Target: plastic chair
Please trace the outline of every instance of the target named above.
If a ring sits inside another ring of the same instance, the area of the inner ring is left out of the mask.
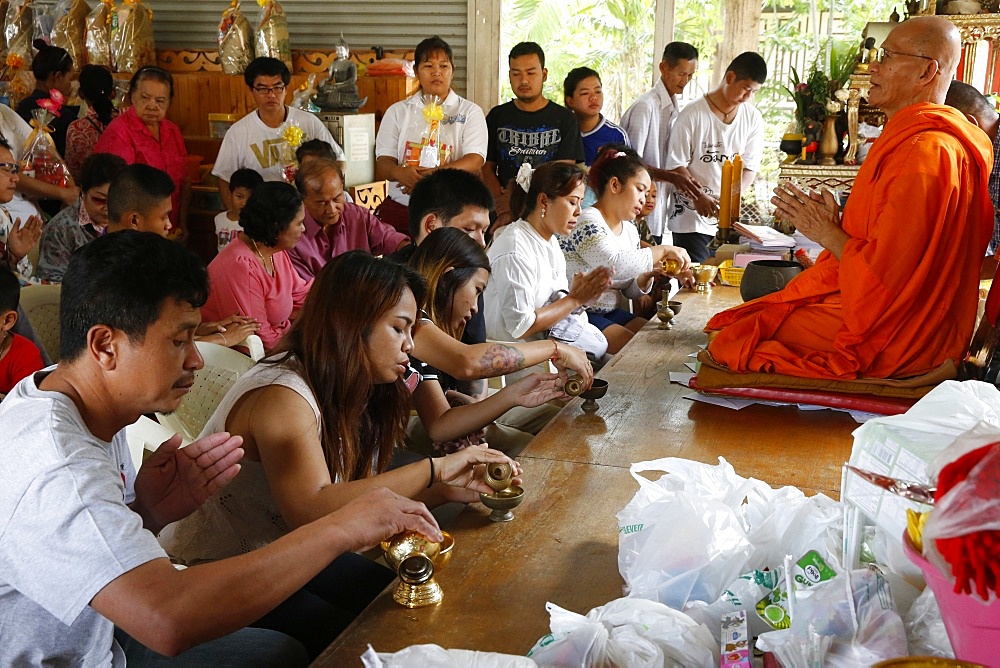
[[[45,351],[54,362],[58,361],[60,344],[60,323],[59,316],[61,284],[43,284],[24,287],[21,292],[20,303]]]
[[[134,465],[137,470],[141,467],[146,451],[156,451],[160,445],[174,435],[174,431],[145,416],[140,416],[138,421],[126,427],[126,438],[128,442],[130,452]]]
[[[168,429],[181,434],[186,445],[198,437],[224,396],[239,377],[254,365],[254,360],[232,349],[215,344],[199,341],[195,343],[205,362],[204,367],[195,373],[194,384],[189,392],[183,399],[177,410],[170,414],[156,413],[157,420]]]

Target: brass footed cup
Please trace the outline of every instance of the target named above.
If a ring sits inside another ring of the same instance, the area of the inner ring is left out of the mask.
[[[523,490],[520,486],[512,485],[504,489],[495,491],[491,494],[480,493],[480,498],[483,504],[492,510],[489,519],[495,522],[505,522],[513,520],[514,516],[512,510],[521,504],[524,494]]]
[[[719,266],[704,264],[696,264],[691,266],[695,278],[697,282],[696,292],[711,292],[711,284],[718,272]]]
[[[394,600],[405,607],[410,608],[424,607],[439,604],[443,598],[443,592],[440,586],[433,578],[435,570],[439,570],[450,560],[454,545],[454,539],[446,532],[442,532],[444,538],[441,543],[434,542],[415,532],[409,531],[399,534],[381,544],[387,563],[397,571],[400,581],[393,594]]]

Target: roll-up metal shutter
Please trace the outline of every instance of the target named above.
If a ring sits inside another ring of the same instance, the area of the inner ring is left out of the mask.
[[[281,0],[288,19],[292,49],[332,51],[342,32],[353,50],[366,50],[375,45],[392,50],[412,49],[424,38],[436,34],[449,43],[453,50],[455,67],[454,90],[464,95],[467,83],[467,34],[468,6],[465,0],[428,0],[418,4],[395,0],[368,0],[364,2],[348,2],[344,0]],[[193,0],[145,0],[154,12],[153,23],[157,48],[210,49],[217,46],[217,27],[222,12],[230,3],[226,0],[197,1]],[[243,0],[241,6],[254,25],[260,8],[253,0]]]

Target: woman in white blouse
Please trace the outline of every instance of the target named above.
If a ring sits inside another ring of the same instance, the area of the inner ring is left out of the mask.
[[[518,219],[500,231],[488,251],[493,276],[485,290],[487,336],[492,339],[509,341],[544,339],[549,330],[577,311],[593,303],[611,284],[612,270],[607,267],[598,267],[586,273],[576,274],[567,282],[566,264],[556,236],[569,234],[576,225],[585,188],[583,172],[572,164],[551,161],[532,171],[529,165],[521,165],[511,197],[511,211]],[[580,341],[562,339],[575,346]]]
[[[662,273],[660,262],[665,259],[675,260],[683,272],[691,262],[687,253],[683,248],[662,245],[640,248],[638,229],[632,221],[642,212],[651,184],[650,177],[641,159],[633,149],[617,144],[603,147],[589,172],[589,182],[599,198],[594,206],[584,210],[571,233],[560,239],[568,273],[584,272],[603,266],[614,268],[614,279],[610,287],[587,310],[589,321],[601,330],[607,339],[609,353],[617,353],[647,321],[618,306],[620,295],[634,300],[649,292],[657,275]]]

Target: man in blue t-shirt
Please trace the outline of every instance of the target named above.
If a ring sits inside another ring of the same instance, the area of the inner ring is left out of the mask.
[[[597,71],[587,67],[578,67],[569,72],[564,81],[565,106],[573,111],[577,119],[583,144],[586,165],[591,166],[601,146],[612,143],[630,145],[629,139],[623,129],[605,118],[601,112],[604,102],[601,78]]]
[[[547,76],[544,53],[538,43],[524,42],[514,46],[509,55],[509,78],[515,99],[493,108],[486,117],[488,129],[488,144],[486,160],[482,170],[483,179],[496,200],[497,217],[494,229],[512,221],[509,206],[509,185],[523,162],[535,167],[549,161],[584,162],[584,155],[577,119],[571,111],[545,98],[542,93]]]

